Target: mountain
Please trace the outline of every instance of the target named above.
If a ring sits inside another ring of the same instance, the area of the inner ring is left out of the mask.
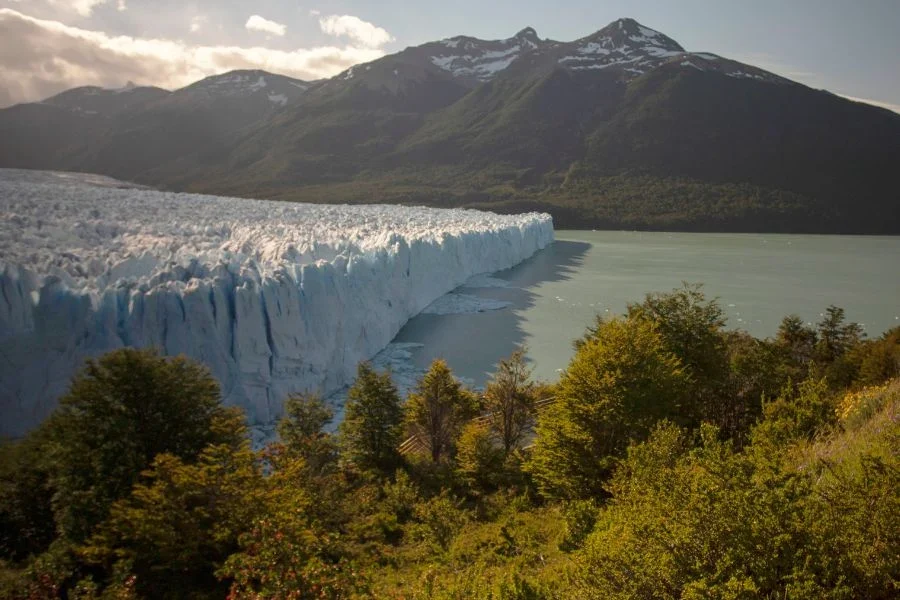
[[[61,93],[45,100],[40,104],[70,111],[77,114],[88,115],[103,115],[108,116],[116,114],[132,109],[137,109],[147,104],[164,98],[171,94],[166,90],[156,87],[137,86],[130,82],[123,87],[116,89],[109,89],[92,86],[86,86],[72,89]]]
[[[94,139],[114,116],[130,111],[138,111],[145,106],[165,98],[171,93],[157,87],[139,87],[131,84],[119,89],[108,89],[92,86],[79,87],[61,93],[38,103],[21,104],[0,111],[0,165],[55,169],[74,166],[78,156],[84,149],[85,141]]]
[[[9,111],[37,111],[35,104],[0,110],[0,134],[12,127],[19,133],[0,142],[0,166],[34,166],[93,171],[173,189],[316,202],[387,202],[487,208],[500,211],[549,210],[561,226],[696,230],[900,233],[900,196],[890,174],[900,152],[900,115],[804,86],[763,70],[707,52],[688,51],[671,38],[630,19],[620,19],[592,34],[569,43],[540,38],[530,26],[508,39],[494,41],[461,36],[430,42],[351,68],[330,79],[306,84],[260,72],[235,72],[207,80],[104,118],[101,128],[73,110],[23,119]]]
[[[173,92],[151,87],[128,86],[112,90],[95,87],[83,87],[67,91],[39,103],[22,104],[0,111],[0,134],[4,135],[0,148],[0,165],[12,167],[60,169],[102,173],[146,182],[161,183],[157,172],[166,169],[177,171],[192,155],[215,151],[228,142],[239,131],[264,119],[300,98],[310,87],[310,83],[258,70],[243,70],[210,77]]]

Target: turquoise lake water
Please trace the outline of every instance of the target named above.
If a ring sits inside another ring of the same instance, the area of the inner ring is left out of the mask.
[[[729,327],[743,329],[758,337],[773,336],[783,316],[794,313],[813,324],[830,303],[845,308],[848,319],[862,323],[870,338],[900,324],[900,237],[743,234],[706,234],[591,231],[558,231],[555,244],[518,266],[493,276],[506,281],[509,287],[465,288],[461,293],[511,303],[507,308],[467,314],[434,315],[422,314],[409,321],[394,342],[423,344],[411,353],[416,369],[423,369],[436,357],[444,357],[456,373],[480,387],[499,359],[510,354],[517,346],[526,345],[538,378],[554,381],[572,356],[572,341],[581,335],[597,314],[610,315],[624,312],[627,302],[640,301],[647,292],[672,290],[683,282],[702,283],[708,296],[718,298],[729,319]]]

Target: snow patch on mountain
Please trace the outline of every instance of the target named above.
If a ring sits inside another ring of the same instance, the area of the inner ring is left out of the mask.
[[[499,72],[507,68],[520,54],[522,50],[520,45],[516,44],[508,48],[490,51],[484,51],[475,55],[458,55],[432,56],[430,60],[433,64],[457,77],[473,77],[484,80],[489,79]]]
[[[547,43],[540,39],[533,28],[527,26],[510,39],[489,41],[460,36],[443,40],[416,48],[412,52],[424,52],[426,59],[434,65],[458,78],[480,81],[487,81],[506,69],[523,54],[542,48]]]
[[[48,415],[84,359],[123,346],[156,347],[168,355],[185,354],[206,364],[220,382],[226,402],[244,407],[252,424],[271,423],[281,415],[283,400],[289,393],[312,390],[327,394],[351,380],[359,361],[370,358],[387,345],[407,320],[476,274],[510,268],[553,241],[551,217],[539,214],[503,216],[478,211],[430,209],[417,207],[309,205],[93,186],[52,174],[2,170],[0,182],[0,434],[19,435]]]
[[[579,54],[586,55],[593,55],[598,54],[606,56],[610,54],[611,50],[603,47],[600,43],[594,42],[590,42],[576,50]],[[574,57],[569,60],[576,60],[578,57]]]
[[[257,70],[241,70],[208,77],[192,85],[177,91],[176,94],[184,94],[200,90],[206,94],[215,96],[238,97],[250,97],[260,94],[265,94],[273,103],[280,104],[281,100],[272,100],[273,97],[285,96],[285,103],[308,89],[309,85],[304,82],[291,79],[287,77]]]
[[[207,82],[207,87],[216,88],[227,92],[234,93],[252,94],[268,86],[265,76],[255,76],[247,74],[234,73],[229,75],[213,78]]]
[[[630,19],[620,19],[611,25],[588,37],[566,45],[567,50],[556,62],[572,70],[594,70],[628,66],[622,70],[627,80],[659,66],[668,60],[685,54],[684,49],[673,40],[661,33],[643,26]]]
[[[726,73],[726,75],[733,78],[744,79],[751,79],[762,80],[766,79],[762,75],[738,70]]]

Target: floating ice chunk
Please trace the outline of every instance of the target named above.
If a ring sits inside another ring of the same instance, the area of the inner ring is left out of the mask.
[[[455,314],[466,314],[496,310],[501,310],[511,305],[511,302],[503,301],[457,293],[449,293],[437,299],[422,311],[422,314],[442,315]]]
[[[510,283],[509,281],[492,276],[488,274],[480,274],[472,277],[464,283],[464,287],[473,288],[509,287]]]

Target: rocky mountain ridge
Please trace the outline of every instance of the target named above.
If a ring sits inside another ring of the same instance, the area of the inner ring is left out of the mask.
[[[691,52],[666,35],[630,19],[619,19],[590,35],[570,42],[542,39],[531,26],[502,41],[459,36],[419,45],[351,68],[325,81],[303,82],[260,71],[237,71],[208,78],[174,92],[138,87],[125,91],[79,88],[42,102],[0,110],[0,166],[95,172],[168,189],[315,202],[387,202],[487,208],[500,211],[548,209],[562,226],[708,230],[900,233],[900,197],[889,175],[900,152],[900,115],[815,90],[753,66],[707,52]]]

